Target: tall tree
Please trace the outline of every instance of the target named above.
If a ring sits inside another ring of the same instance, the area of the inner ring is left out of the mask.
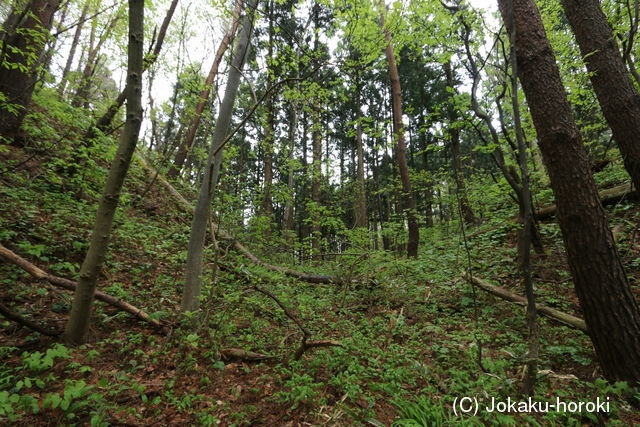
[[[195,311],[199,306],[199,298],[201,291],[201,278],[203,266],[203,255],[208,219],[209,221],[214,186],[216,185],[222,159],[222,150],[233,114],[234,105],[242,74],[242,70],[249,50],[257,0],[249,0],[241,25],[229,71],[223,99],[219,110],[209,154],[202,181],[192,223],[188,248],[184,288],[182,299],[182,311]]]
[[[406,154],[406,146],[404,138],[404,125],[402,119],[403,115],[402,98],[402,94],[399,75],[395,57],[395,53],[391,33],[385,25],[384,11],[384,6],[381,2],[381,23],[383,30],[386,45],[385,50],[391,87],[394,139],[396,143],[396,154],[397,160],[403,192],[402,197],[404,206],[404,210],[407,217],[408,231],[407,254],[411,257],[417,257],[419,241],[419,226],[417,218],[417,207],[411,184]]]
[[[464,176],[462,168],[462,161],[460,149],[460,128],[459,126],[457,108],[455,104],[455,95],[456,91],[455,84],[454,73],[450,62],[445,62],[444,68],[447,85],[449,92],[449,102],[447,108],[447,113],[449,121],[448,132],[452,158],[453,172],[457,190],[462,218],[465,222],[471,224],[476,221],[475,216],[468,198]]]
[[[612,134],[622,154],[625,166],[634,183],[636,189],[640,189],[640,96],[628,72],[611,28],[597,0],[562,0],[563,6],[579,46],[593,86],[604,115],[611,128]]]
[[[79,41],[82,33],[82,29],[89,9],[90,0],[86,0],[82,9],[74,34],[65,65],[64,69],[63,69],[60,81],[58,85],[58,91],[61,97],[64,95],[65,90],[68,79],[68,75],[71,69]]]
[[[17,136],[27,111],[27,107],[31,100],[37,77],[36,65],[43,51],[53,21],[53,17],[59,5],[59,0],[30,0],[19,7],[15,7],[5,22],[4,31],[0,54],[0,136],[11,142]]]
[[[214,59],[202,90],[187,132],[183,140],[179,142],[178,149],[173,163],[167,173],[167,177],[173,179],[177,178],[189,153],[193,147],[196,133],[200,124],[202,115],[214,84],[215,78],[217,77],[219,66],[223,59],[224,55],[228,48],[233,42],[237,29],[243,5],[243,0],[236,0],[234,10],[230,22],[229,27],[216,51]]]
[[[128,50],[126,122],[120,138],[118,147],[107,178],[99,205],[89,247],[80,271],[71,311],[64,335],[66,341],[73,344],[82,343],[86,338],[90,323],[90,318],[97,279],[106,255],[114,216],[117,208],[120,194],[137,142],[143,114],[142,101],[142,89],[144,18],[144,0],[129,0],[129,14],[128,21],[129,33]]]
[[[356,157],[355,200],[354,207],[355,227],[368,227],[367,205],[365,189],[364,147],[363,142],[362,113],[362,103],[361,98],[362,86],[360,72],[358,68],[355,72],[355,79],[354,83],[355,87],[355,123],[356,127],[355,132]]]
[[[510,18],[511,0],[498,0],[500,10],[508,30],[515,26],[518,73],[531,113],[558,207],[558,216],[573,279],[593,344],[606,377],[613,381],[624,380],[636,383],[640,380],[640,311],[632,293],[618,254],[605,212],[602,208],[580,133],[575,123],[558,70],[554,54],[548,39],[537,7],[533,0],[513,0],[513,27]]]

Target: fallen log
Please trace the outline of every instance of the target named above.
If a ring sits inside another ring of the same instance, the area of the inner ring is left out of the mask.
[[[238,348],[226,348],[219,351],[221,356],[224,361],[238,360],[246,362],[259,362],[272,359],[275,357]]]
[[[301,272],[284,267],[273,265],[263,261],[255,255],[228,232],[211,223],[212,230],[217,232],[221,237],[231,242],[234,249],[253,262],[269,270],[279,272],[283,274],[309,283],[320,284],[327,284],[342,283],[339,277],[328,275],[318,275]],[[164,189],[172,195],[179,207],[189,214],[193,214],[194,210],[192,204],[185,199],[166,179],[149,165],[140,154],[136,156],[142,167],[150,176],[155,177],[157,182],[159,182]]]
[[[36,331],[46,336],[52,336],[52,337],[61,335],[63,331],[59,330],[48,329],[10,310],[9,308],[2,304],[0,304],[0,313],[6,318],[24,326],[28,328]]]
[[[599,192],[600,199],[602,204],[605,205],[617,203],[625,197],[629,196],[636,195],[630,183],[626,183],[612,188],[603,190]],[[536,210],[535,217],[539,220],[545,220],[555,215],[558,207],[554,204],[549,206],[543,207]]]
[[[462,278],[473,285],[485,291],[508,301],[521,305],[526,305],[526,299],[505,289],[489,283],[478,278],[463,272],[462,274]],[[588,334],[586,322],[582,319],[541,304],[536,304],[537,312],[547,317],[569,326],[580,330]]]
[[[0,257],[6,261],[18,266],[38,280],[45,281],[55,286],[69,290],[76,291],[77,283],[68,279],[56,276],[48,273],[16,254],[0,244]],[[129,313],[141,320],[151,324],[165,334],[169,332],[168,326],[155,319],[151,318],[146,312],[120,299],[96,290],[95,294],[95,298],[128,313]]]

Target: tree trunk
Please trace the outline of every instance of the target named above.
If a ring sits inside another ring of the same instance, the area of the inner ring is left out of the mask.
[[[368,227],[368,220],[366,199],[365,186],[364,154],[361,105],[361,85],[359,72],[357,70],[355,85],[355,109],[356,131],[355,137],[357,162],[355,186],[355,227]]]
[[[88,100],[92,82],[92,79],[97,67],[99,60],[98,55],[104,42],[107,40],[120,17],[121,17],[120,12],[116,12],[116,15],[111,20],[106,28],[101,35],[96,46],[90,49],[87,58],[77,90],[72,100],[71,104],[75,107],[79,107],[84,104],[85,108],[88,107]]]
[[[311,181],[312,187],[312,198],[313,206],[311,211],[312,227],[311,231],[312,235],[312,256],[320,251],[321,231],[319,210],[321,205],[322,160],[322,137],[319,106],[315,104],[312,116],[313,123],[312,124],[312,177]],[[317,99],[315,102],[318,103]]]
[[[597,0],[562,0],[563,7],[576,38],[589,73],[590,78],[604,115],[611,128],[613,136],[623,156],[625,167],[631,177],[636,189],[640,189],[640,97],[628,72],[609,24]]]
[[[229,27],[218,48],[208,75],[205,81],[205,85],[199,96],[199,100],[196,106],[193,117],[189,126],[189,130],[180,144],[173,163],[167,173],[167,177],[171,179],[176,179],[180,172],[190,151],[192,150],[196,134],[208,99],[216,77],[218,73],[219,66],[227,49],[233,42],[238,25],[243,5],[243,0],[237,0],[235,6],[234,13],[231,19]]]
[[[533,396],[537,375],[539,351],[539,341],[536,300],[532,277],[530,253],[534,228],[534,223],[532,199],[528,166],[528,152],[521,120],[518,93],[518,63],[516,55],[516,29],[513,23],[513,0],[509,0],[509,15],[508,19],[511,24],[509,37],[510,43],[510,59],[512,71],[511,80],[511,100],[518,153],[518,160],[521,177],[523,200],[522,212],[523,224],[519,241],[521,242],[520,263],[524,285],[527,304],[526,316],[528,329],[528,350],[526,362],[527,370],[523,386],[523,394]]]
[[[404,126],[402,120],[403,113],[402,104],[402,96],[399,76],[397,68],[391,34],[384,24],[384,12],[381,13],[381,23],[385,37],[386,47],[385,51],[387,59],[392,92],[393,121],[394,137],[396,141],[397,159],[403,190],[403,196],[404,208],[408,224],[408,231],[407,254],[411,257],[417,257],[419,241],[419,228],[415,198],[412,190],[406,156],[406,146],[404,140]]]
[[[284,232],[286,241],[289,248],[293,247],[293,239],[295,235],[295,221],[294,214],[295,198],[294,177],[295,167],[294,163],[295,153],[295,143],[298,118],[297,104],[294,99],[290,104],[290,117],[288,137],[289,142],[288,169],[287,187],[289,195],[285,204],[284,221]]]
[[[68,75],[71,69],[77,48],[82,32],[83,25],[88,12],[89,4],[89,0],[87,0],[82,10],[74,35],[65,66],[62,73],[58,88],[58,92],[60,96],[63,96],[66,87]]]
[[[462,220],[468,224],[476,223],[476,219],[467,195],[464,175],[462,169],[462,163],[460,151],[460,130],[457,125],[458,119],[455,104],[454,93],[455,95],[455,85],[453,71],[451,67],[451,63],[447,61],[444,65],[447,86],[449,89],[449,103],[448,108],[450,145],[452,158],[453,172],[459,199],[460,208],[462,215]]]
[[[160,54],[164,39],[179,0],[172,0],[161,26],[152,54],[145,59],[143,68],[143,72],[149,68],[155,61]],[[115,116],[120,108],[124,103],[126,99],[127,88],[125,84],[125,87],[115,100],[109,107],[105,113],[97,120],[95,128],[103,132],[110,126]],[[93,125],[87,132],[84,139],[93,139],[96,135]]]
[[[143,111],[142,106],[143,37],[144,33],[144,0],[129,0],[129,33],[128,56],[127,85],[129,89],[127,95],[127,119],[109,173],[98,208],[89,248],[81,268],[70,316],[65,331],[65,341],[74,344],[79,344],[85,340],[89,328],[92,305],[98,276],[107,252],[110,233],[121,190],[135,149],[142,120]]]
[[[218,115],[203,179],[201,185],[192,223],[185,272],[185,281],[182,299],[182,311],[193,311],[198,309],[201,290],[201,278],[203,267],[203,255],[207,226],[209,220],[214,186],[216,185],[222,159],[222,145],[226,138],[233,113],[234,105],[239,86],[243,68],[248,51],[253,27],[253,19],[256,6],[256,0],[250,0],[247,5],[246,11],[242,21],[239,37],[236,43],[223,99]]]
[[[15,25],[11,28],[6,28],[0,56],[0,62],[4,64],[0,69],[0,91],[5,98],[0,109],[0,136],[12,141],[17,137],[31,99],[37,76],[35,67],[37,59],[42,54],[49,30],[52,24],[53,16],[59,5],[59,0],[31,0],[20,12],[16,9],[8,19],[6,25]],[[26,55],[27,50],[30,54]]]
[[[605,375],[611,381],[625,380],[636,384],[640,379],[640,311],[632,294],[609,228],[607,218],[600,202],[585,150],[566,97],[552,48],[547,38],[539,12],[533,0],[513,0],[516,37],[516,53],[519,66],[518,75],[521,81],[538,135],[539,143],[557,202],[559,221],[576,290],[593,343]],[[508,13],[508,0],[498,0],[507,29],[512,27]]]
[[[260,209],[260,214],[267,217],[271,220],[273,213],[273,206],[271,192],[273,180],[273,156],[275,109],[274,100],[275,96],[271,95],[267,101],[266,121],[264,130],[265,134],[264,139],[261,144],[263,151],[263,191]],[[273,0],[268,3],[267,16],[269,20],[268,28],[267,65],[267,87],[271,87],[274,83],[275,70],[273,67],[273,38],[274,33]],[[267,237],[271,231],[267,230]]]

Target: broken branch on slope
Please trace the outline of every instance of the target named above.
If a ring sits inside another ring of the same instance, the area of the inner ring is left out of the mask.
[[[4,317],[28,328],[38,332],[46,336],[58,336],[62,334],[63,330],[58,330],[48,329],[12,311],[7,307],[3,304],[0,304],[0,312]]]
[[[284,267],[273,265],[263,261],[255,255],[247,248],[239,242],[228,232],[214,224],[211,224],[212,231],[216,231],[222,237],[232,243],[232,247],[253,262],[269,270],[279,272],[287,276],[296,278],[309,283],[326,284],[341,283],[340,277],[327,275],[318,275],[301,272]],[[181,208],[188,213],[193,214],[194,208],[166,179],[147,163],[141,155],[137,155],[137,159],[150,176],[155,177],[158,182],[170,193]]]
[[[489,283],[471,275],[466,273],[462,273],[462,278],[473,285],[485,291],[508,301],[521,305],[526,305],[526,299],[503,288]],[[537,312],[547,317],[569,326],[580,330],[588,334],[586,323],[583,319],[577,317],[557,310],[541,304],[536,304]]]
[[[604,205],[618,203],[621,199],[634,193],[631,183],[626,183],[612,188],[599,191],[599,196],[602,204]],[[547,219],[555,215],[558,207],[554,204],[536,210],[536,214],[535,215],[536,219],[541,220]]]
[[[18,266],[38,280],[43,280],[55,286],[69,290],[76,291],[77,283],[68,279],[56,276],[46,272],[13,252],[0,244],[0,257],[6,261]],[[106,303],[131,314],[141,320],[151,324],[162,332],[166,334],[169,330],[168,326],[153,318],[146,312],[120,299],[96,290],[95,294],[95,298]]]

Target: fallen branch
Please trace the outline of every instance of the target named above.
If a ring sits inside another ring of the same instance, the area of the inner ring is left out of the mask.
[[[462,273],[462,278],[473,285],[483,290],[508,301],[521,305],[526,305],[526,300],[524,297],[514,294],[507,290],[489,283],[466,273]],[[536,304],[537,312],[543,315],[566,325],[580,330],[586,333],[588,333],[586,324],[584,320],[541,304]]]
[[[322,347],[329,347],[333,346],[342,347],[341,342],[330,340],[323,340],[307,341],[311,336],[311,334],[302,323],[298,316],[288,307],[283,303],[272,293],[254,284],[253,289],[271,298],[284,312],[287,317],[293,321],[302,333],[303,335],[300,346],[299,347],[294,355],[294,360],[299,360],[308,349]]]
[[[259,353],[254,352],[245,350],[238,348],[226,348],[219,351],[224,361],[237,360],[248,362],[258,362],[273,359],[273,356],[270,356]]]
[[[211,223],[212,230],[217,232],[221,237],[232,242],[232,247],[253,262],[269,270],[279,272],[285,275],[296,278],[309,283],[326,284],[341,283],[340,277],[327,275],[317,275],[301,272],[283,267],[270,264],[263,261],[256,256],[247,248],[239,242],[228,232]],[[189,214],[193,214],[194,210],[193,206],[161,175],[148,164],[140,154],[136,157],[144,169],[153,177],[173,196],[179,207]]]
[[[0,304],[0,313],[6,318],[24,326],[40,333],[47,336],[58,336],[62,334],[62,330],[53,330],[45,328],[34,322],[10,310],[9,308],[2,304]]]
[[[0,258],[18,266],[38,280],[45,281],[55,286],[69,290],[74,291],[77,286],[76,282],[50,274],[41,269],[8,249],[0,244]],[[131,314],[139,319],[151,324],[162,332],[166,334],[169,330],[168,326],[155,319],[151,318],[149,314],[138,308],[120,299],[96,290],[95,294],[95,298],[106,303]]]
[[[599,192],[600,199],[602,204],[605,205],[617,203],[623,198],[631,195],[635,195],[630,183],[626,183],[612,188],[603,190]],[[558,207],[555,205],[546,206],[536,210],[536,219],[541,220],[547,219],[555,215]]]

